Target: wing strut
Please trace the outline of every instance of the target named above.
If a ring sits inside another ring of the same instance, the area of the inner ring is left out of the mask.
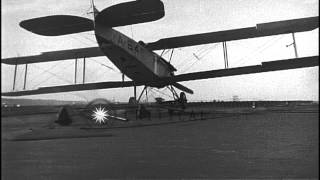
[[[24,86],[23,88],[25,91],[26,87],[27,76],[28,64],[25,64],[25,71],[24,82]]]
[[[17,70],[17,66],[18,66],[16,63],[14,73],[13,87],[13,92],[15,89],[16,78]]]
[[[74,78],[74,84],[77,84],[77,80],[78,68],[78,58],[75,58],[75,63]],[[85,84],[85,75],[86,61],[86,57],[83,58],[83,62],[82,77],[82,84]]]
[[[297,58],[298,58],[297,48],[295,38],[295,34],[293,31],[292,35],[293,41],[293,45],[296,59]]]
[[[83,63],[83,84],[85,84],[85,73],[86,63],[86,59],[84,56]]]
[[[75,68],[74,75],[75,73],[74,80],[74,84],[77,84],[77,68],[78,60],[76,57],[75,62]]]
[[[28,64],[25,64],[24,78],[23,85],[23,90],[27,89],[26,88],[27,74],[28,68]],[[14,75],[13,83],[13,87],[12,90],[14,91],[16,87],[14,86],[16,86],[16,82],[17,72],[18,64],[15,64]]]
[[[225,69],[229,68],[228,67],[228,60],[227,45],[225,41],[221,44],[223,44],[223,49],[224,57]]]

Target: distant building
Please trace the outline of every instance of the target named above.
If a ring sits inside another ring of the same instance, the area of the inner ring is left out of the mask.
[[[165,101],[164,100],[162,97],[159,97],[155,98],[155,99],[157,103],[161,103]]]
[[[239,101],[240,100],[238,96],[236,95],[234,95],[232,99],[234,100],[232,101]]]
[[[2,107],[7,107],[9,106],[5,103],[2,103]]]

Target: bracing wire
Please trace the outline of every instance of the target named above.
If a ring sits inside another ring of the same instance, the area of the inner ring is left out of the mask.
[[[103,63],[96,61],[98,60],[92,59],[91,59],[92,61],[100,65],[112,70],[117,73],[122,73],[120,72],[119,72],[107,65]],[[94,40],[90,39],[89,38],[84,36],[84,34],[82,34],[82,38],[83,37],[87,40],[88,40],[92,43],[96,44],[96,42]],[[80,42],[80,43],[84,43],[83,44],[91,46],[91,45],[83,41],[82,42],[79,38],[71,37],[74,39]],[[100,70],[99,68],[99,70],[98,73]]]
[[[42,75],[46,73],[49,69],[52,70],[58,66],[58,65],[62,63],[60,62],[57,63],[50,67],[45,70],[44,70],[40,68],[37,69],[39,69],[43,71],[43,72],[39,74],[35,77],[34,78],[29,80],[28,82],[30,83],[34,81],[36,79],[38,79],[38,77],[42,77]],[[36,67],[35,63],[34,66],[35,67]]]
[[[41,70],[45,71],[45,73],[48,73],[52,75],[53,76],[51,76],[47,78],[43,81],[42,81],[36,85],[32,87],[32,89],[38,86],[44,82],[48,81],[50,79],[55,76],[56,77],[59,79],[68,83],[72,83],[71,81],[67,80],[62,77],[58,76],[58,75],[47,70],[43,70],[43,69],[37,66],[34,66],[37,68]],[[77,94],[79,93],[74,92],[73,95],[74,95],[81,98],[86,100],[87,101],[89,100],[84,96]],[[65,66],[64,68],[60,69],[59,73],[60,72],[70,66]]]
[[[83,35],[82,37],[86,39],[95,44],[96,44],[96,41],[93,40]]]
[[[86,43],[88,42],[84,42],[78,38],[71,36],[70,37],[78,41],[83,44],[90,46],[91,46],[93,45]]]
[[[38,86],[44,82],[45,82],[54,77],[56,77],[61,80],[69,83],[73,83],[71,81],[67,80],[63,77],[61,77],[58,75],[54,73],[50,72],[50,71],[45,69],[45,70],[35,65],[33,66],[36,67],[36,68],[41,70],[45,72],[43,73],[48,73],[52,75],[52,76],[49,77],[37,84],[32,87],[33,88],[37,87]],[[66,67],[59,69],[61,70],[57,72],[57,73],[62,71],[67,68],[71,66],[64,66]]]
[[[171,98],[172,96],[169,95],[164,93],[164,92],[161,91],[155,88],[152,88],[152,90],[157,91],[155,92],[159,92],[158,93]]]
[[[192,59],[192,55],[188,55],[190,56],[186,58],[186,59],[181,61],[177,66],[177,67],[181,69],[185,64],[186,66],[186,62],[190,62],[188,61]],[[202,46],[201,48],[197,50],[198,51],[193,53],[197,54],[198,54],[198,53],[206,48],[208,48],[208,46]],[[183,51],[183,49],[181,48],[178,49],[181,51]]]
[[[216,44],[212,45],[212,46],[208,48],[200,54],[202,55],[200,57],[198,54],[198,58],[202,59],[203,58],[213,50],[217,47],[218,44]],[[183,73],[187,71],[191,68],[197,63],[200,61],[198,60],[195,61],[189,66],[180,72]]]
[[[181,69],[183,69],[183,67],[184,67],[189,63],[185,63],[186,61],[188,62],[196,56],[193,55],[199,56],[197,57],[201,56],[198,60],[204,57],[203,54],[209,50],[209,49],[214,48],[212,47],[216,45],[210,46],[210,45],[208,46],[204,46],[197,51],[198,52],[193,53],[190,57],[185,60],[182,61],[177,67]],[[192,64],[194,64],[193,62]],[[180,66],[181,65],[183,66]]]
[[[259,53],[263,52],[264,50],[268,48],[272,45],[279,41],[283,38],[285,37],[283,36],[278,36],[280,37],[276,37],[272,39],[271,39],[260,46],[254,50],[249,53],[249,55],[245,56],[238,61],[235,65],[235,66],[239,66],[242,65],[245,60],[248,62],[249,61],[253,59],[251,57],[256,54]]]

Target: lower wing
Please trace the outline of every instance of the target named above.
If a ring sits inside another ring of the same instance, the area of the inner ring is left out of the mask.
[[[240,75],[246,74],[250,74],[266,72],[284,70],[302,68],[319,66],[319,56],[312,56],[308,57],[296,58],[292,59],[280,60],[265,62],[264,62],[260,65],[247,66],[234,68],[216,70],[197,72],[178,75],[172,77],[166,78],[165,78],[160,82],[170,84],[176,82],[196,80],[222,77]]]
[[[0,94],[3,96],[17,96],[36,95],[41,94],[58,93],[63,92],[82,91],[86,90],[103,89],[116,88],[123,87],[127,87],[134,86],[134,82],[132,81],[123,81],[125,82],[119,81],[115,81],[111,82],[107,82],[91,83],[84,84],[68,85],[58,86],[46,87],[42,87],[38,89],[32,90],[21,91],[9,92],[4,92]]]
[[[234,68],[206,71],[191,73],[183,74],[161,79],[155,82],[147,82],[135,83],[132,81],[119,81],[111,82],[89,83],[85,84],[69,85],[48,87],[44,87],[34,90],[21,91],[11,92],[4,92],[0,95],[5,96],[20,96],[31,95],[44,94],[65,92],[78,91],[88,90],[103,89],[115,88],[136,86],[152,84],[157,84],[174,85],[179,89],[187,92],[192,94],[192,90],[189,89],[177,83],[177,82],[195,80],[222,77],[249,74],[266,72],[284,70],[302,68],[319,66],[319,56],[309,56],[311,57],[306,57],[290,59],[273,61],[268,62],[264,62],[260,65],[247,66]]]

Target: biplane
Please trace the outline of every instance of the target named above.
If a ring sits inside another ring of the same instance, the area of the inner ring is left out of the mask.
[[[42,87],[32,90],[28,90],[8,92],[2,92],[2,96],[21,96],[64,92],[90,90],[126,87],[134,87],[134,97],[133,101],[139,102],[141,96],[148,87],[161,88],[168,87],[173,94],[175,100],[182,102],[186,102],[186,97],[185,92],[193,95],[193,91],[179,82],[204,79],[274,71],[319,66],[318,56],[303,57],[265,62],[259,65],[247,66],[239,67],[188,73],[175,75],[176,68],[168,61],[153,51],[160,50],[165,50],[183,47],[214,43],[223,43],[224,56],[227,56],[226,42],[229,41],[292,33],[294,38],[294,33],[314,30],[319,27],[319,17],[312,17],[257,24],[256,26],[222,31],[166,38],[153,42],[146,43],[142,41],[137,42],[124,34],[114,29],[116,27],[149,22],[158,20],[165,16],[165,11],[163,2],[159,0],[139,0],[117,4],[99,11],[97,9],[92,0],[93,19],[68,15],[56,15],[36,18],[22,21],[20,24],[21,27],[35,34],[46,36],[58,36],[89,31],[94,31],[95,36],[98,46],[92,47],[46,52],[36,55],[20,57],[5,58],[0,62],[11,65],[18,65],[25,64],[27,69],[28,64],[84,58],[90,58],[94,57],[105,56],[125,75],[131,79],[130,81],[116,81],[93,83],[76,84],[46,87]],[[145,86],[138,99],[136,91],[136,86]],[[176,92],[175,88],[182,91],[179,96]]]

